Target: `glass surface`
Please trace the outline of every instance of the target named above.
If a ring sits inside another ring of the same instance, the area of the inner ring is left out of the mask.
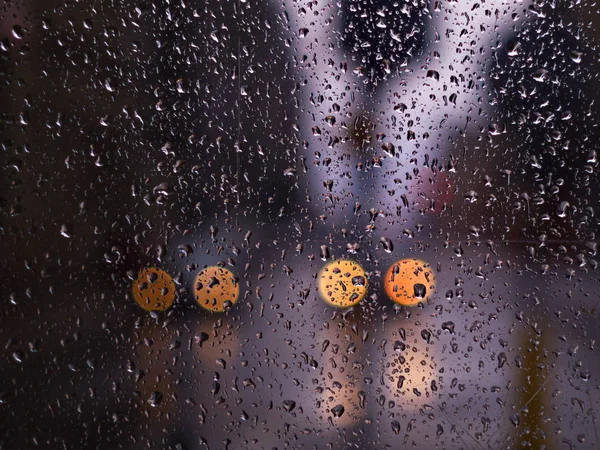
[[[598,153],[600,16],[597,2],[526,0],[387,1],[383,0],[173,0],[148,2],[24,0],[4,2],[0,8],[1,132],[0,250],[1,278],[0,449],[386,449],[600,449],[597,420],[600,383],[597,246],[599,181]]]

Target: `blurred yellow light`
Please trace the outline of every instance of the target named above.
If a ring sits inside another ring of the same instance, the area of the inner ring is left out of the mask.
[[[361,266],[355,262],[350,260],[341,259],[332,262],[324,266],[321,270],[318,277],[318,290],[321,297],[328,303],[334,306],[344,308],[352,306],[360,302],[367,292],[367,279],[364,271]]]

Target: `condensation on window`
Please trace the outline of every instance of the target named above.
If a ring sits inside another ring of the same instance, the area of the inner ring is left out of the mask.
[[[506,0],[280,0],[54,1],[11,0],[0,5],[0,184],[1,341],[0,449],[201,449],[599,449],[597,424],[599,319],[597,306],[598,158],[598,5],[592,1]]]

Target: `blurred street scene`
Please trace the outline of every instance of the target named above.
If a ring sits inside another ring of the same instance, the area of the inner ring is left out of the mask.
[[[592,1],[265,0],[132,2],[103,0],[70,3],[24,0],[4,3],[0,10],[1,128],[0,256],[4,310],[1,321],[0,449],[281,449],[438,449],[599,449],[597,417],[599,401],[597,233],[598,191],[598,6]]]

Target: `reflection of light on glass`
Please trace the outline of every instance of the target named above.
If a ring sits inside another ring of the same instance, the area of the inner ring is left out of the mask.
[[[316,407],[320,414],[319,420],[325,420],[335,427],[348,427],[359,423],[365,413],[361,406],[361,398],[365,395],[360,388],[362,382],[358,381],[357,383],[351,382],[341,379],[334,379],[324,387],[317,388],[316,393]]]
[[[435,278],[432,270],[428,264],[422,261],[414,259],[403,259],[392,264],[387,271],[384,281],[384,288],[389,298],[395,302],[405,306],[411,306],[421,302],[425,302],[432,294],[435,284]]]
[[[165,311],[172,305],[175,295],[175,285],[170,275],[161,269],[153,268],[144,268],[139,273],[137,278],[132,285],[132,294],[137,304],[146,311]]]
[[[317,347],[321,352],[314,362],[309,356],[307,360],[302,361],[302,370],[295,374],[305,388],[295,399],[302,408],[308,424],[321,428],[323,433],[336,433],[339,428],[351,427],[360,423],[365,417],[366,412],[364,399],[366,388],[360,365],[361,357],[360,348],[355,336],[350,334],[331,323],[329,327],[320,329],[308,347]]]
[[[344,428],[358,424],[365,416],[365,385],[363,377],[360,372],[361,348],[356,336],[348,330],[342,330],[332,324],[329,328],[323,329],[319,335],[319,342],[322,352],[321,362],[323,366],[318,386],[314,390],[315,412],[318,416],[318,420],[327,422],[331,426]]]
[[[189,394],[193,389],[190,385],[181,383],[182,373],[189,375],[193,373],[195,377],[211,377],[218,372],[224,380],[223,372],[234,369],[235,364],[239,357],[239,330],[234,327],[231,322],[218,319],[202,321],[190,330],[190,322],[172,322],[168,328],[162,323],[147,322],[135,330],[134,336],[136,359],[127,363],[127,370],[133,374],[135,389],[139,396],[136,402],[143,415],[153,421],[160,421],[165,414],[174,413],[182,408],[177,399]],[[193,378],[198,382],[208,383],[203,395],[213,395],[214,389],[209,379]],[[198,399],[198,393],[194,392],[194,399]]]
[[[224,321],[220,319],[214,320],[205,320],[195,326],[193,340],[190,344],[193,350],[195,356],[200,362],[210,366],[216,364],[215,371],[231,365],[233,359],[237,358],[240,343],[239,336],[240,330],[235,327],[228,321]]]
[[[236,277],[227,269],[216,266],[212,266],[204,269],[198,274],[194,282],[194,292],[196,300],[201,307],[213,312],[222,312],[234,305],[237,301],[239,296],[239,284]]]
[[[387,339],[393,348],[386,350],[384,361],[385,378],[397,407],[401,410],[405,411],[417,409],[425,405],[434,403],[439,381],[437,377],[438,370],[434,346],[424,342],[421,332],[406,330],[405,340],[397,331],[390,332]]]
[[[318,290],[321,298],[331,305],[343,308],[355,305],[363,298],[367,290],[367,279],[364,271],[361,266],[352,261],[340,259],[332,262],[324,266],[319,273],[318,282]]]
[[[172,371],[168,370],[175,351],[179,351],[178,341],[172,329],[162,327],[155,323],[149,322],[136,329],[134,335],[137,360],[127,362],[127,371],[134,373],[135,387],[140,397],[137,402],[142,411],[156,410],[159,415],[177,410],[177,403],[172,397],[175,387],[176,376]],[[144,415],[148,417],[147,411]]]

